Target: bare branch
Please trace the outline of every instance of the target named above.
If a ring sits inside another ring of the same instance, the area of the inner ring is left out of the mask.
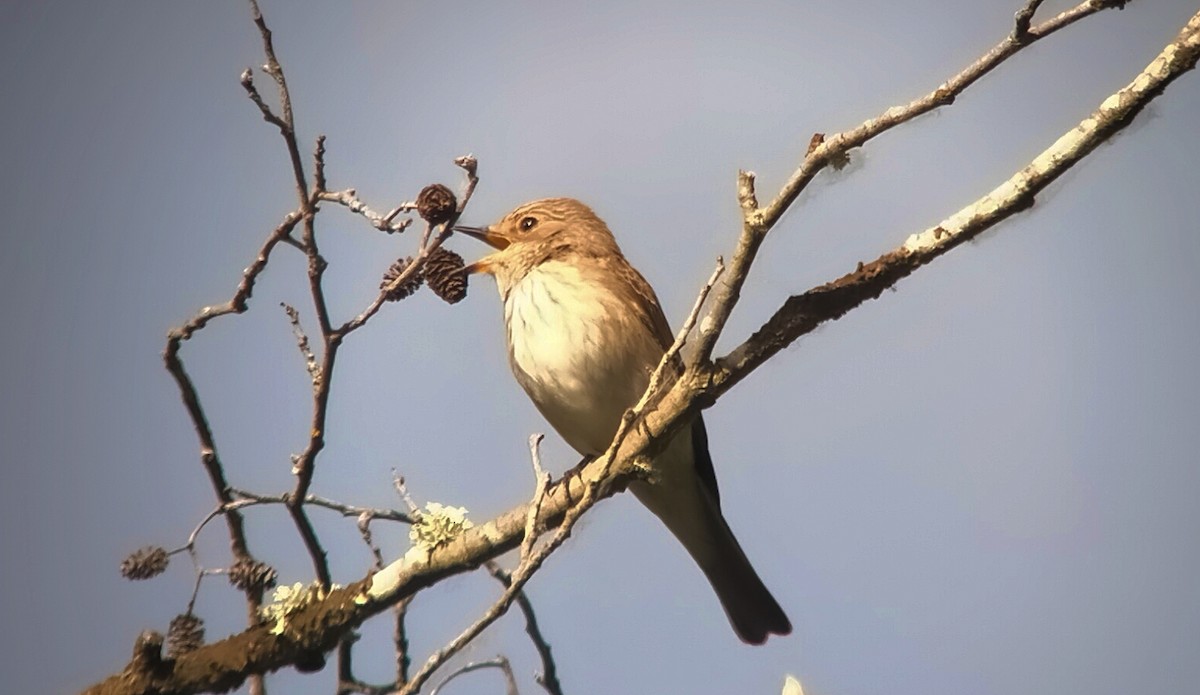
[[[266,105],[253,86],[249,69],[242,74],[242,84],[267,120],[278,128],[286,144],[300,203],[306,214],[312,210],[301,156],[295,132],[295,123],[290,93],[282,67],[278,61],[275,53],[271,31],[266,24],[256,0],[249,0],[253,19],[259,31],[267,63],[261,68],[277,83],[282,116],[276,116]]]
[[[314,154],[314,193],[318,194],[325,191],[327,185],[325,171],[325,150],[326,135],[320,134],[317,139]]]
[[[471,662],[451,673],[432,689],[429,695],[437,695],[443,686],[459,676],[478,670],[489,668],[497,668],[502,671],[506,681],[506,695],[518,695],[518,692],[514,675],[509,660],[500,654],[492,659],[480,662]]]
[[[266,268],[273,251],[280,242],[291,238],[290,234],[301,218],[300,212],[291,212],[274,230],[260,249],[253,263],[245,269],[231,299],[223,305],[205,307],[181,326],[169,331],[163,357],[165,367],[174,379],[199,441],[201,462],[220,505],[229,510],[224,514],[230,537],[231,551],[235,561],[254,561],[246,539],[243,519],[236,509],[228,508],[233,501],[217,448],[215,437],[200,400],[199,394],[183,363],[180,353],[182,343],[217,317],[245,312],[258,277]],[[250,590],[246,592],[248,621],[253,624],[261,604],[261,590]]]
[[[240,83],[253,103],[258,107],[263,116],[263,119],[284,131],[287,127],[286,123],[272,111],[270,107],[266,104],[253,81],[253,72],[251,68],[247,68],[240,74]]]
[[[214,306],[206,306],[181,326],[170,331],[168,335],[168,351],[172,350],[172,342],[177,353],[179,341],[189,339],[195,332],[202,329],[213,319],[224,315],[244,313],[248,307],[248,303],[259,275],[265,270],[272,252],[281,241],[292,241],[290,235],[302,217],[302,212],[296,211],[288,214],[274,230],[260,249],[253,263],[243,271],[242,278],[230,300],[223,304]]]
[[[725,266],[722,257],[718,256],[713,272],[698,293],[692,308],[677,334],[673,343],[667,351],[652,375],[646,392],[632,410],[634,416],[641,413],[661,387],[665,371],[668,365],[675,365],[676,359],[682,349],[686,345],[688,337],[694,328],[700,313],[710,293],[719,279],[725,271]]]
[[[404,478],[393,469],[392,471],[393,479],[393,487],[397,493],[405,503],[409,510],[411,517],[415,519],[420,515],[419,507],[408,492]]]
[[[552,695],[563,695],[562,687],[558,679],[556,663],[553,658],[550,645],[541,632],[532,604],[525,591],[521,591],[516,594],[516,602],[525,618],[526,624],[526,631],[537,652],[542,663],[542,672],[534,677],[537,683]],[[496,561],[489,560],[485,565],[490,574],[503,584],[507,589],[511,584],[511,575],[501,567]]]
[[[253,19],[259,31],[266,60],[263,69],[277,84],[282,115],[276,115],[265,103],[254,87],[249,71],[243,73],[242,84],[267,120],[277,126],[287,149],[300,206],[299,215],[304,224],[301,245],[308,259],[308,276],[314,307],[324,344],[323,361],[319,368],[322,378],[314,384],[314,411],[309,439],[304,451],[297,459],[294,468],[296,483],[287,508],[311,558],[319,580],[327,587],[330,580],[326,557],[303,506],[313,475],[316,456],[324,448],[324,427],[329,390],[340,337],[331,335],[332,329],[322,284],[323,273],[327,265],[318,248],[314,227],[315,201],[310,197],[297,138],[291,96],[284,73],[275,53],[272,34],[255,0],[249,0]],[[319,140],[314,162],[319,168],[319,179],[324,179],[323,140]]]
[[[1200,13],[1187,23],[1176,39],[1123,89],[1104,100],[1096,110],[1051,145],[1026,166],[988,194],[925,231],[910,236],[903,245],[835,281],[789,298],[761,328],[727,355],[717,361],[711,372],[712,398],[724,392],[781,349],[826,321],[837,319],[951,249],[1034,204],[1035,195],[1098,147],[1130,124],[1136,115],[1178,77],[1195,66],[1200,55]]]
[[[464,187],[460,196],[457,211],[460,215],[464,211],[472,196],[479,181],[477,174],[478,162],[474,155],[468,154],[455,158],[455,164],[463,170],[466,176],[466,181]],[[446,227],[452,227],[457,220],[457,215],[455,219],[447,223]]]
[[[529,507],[524,536],[521,546],[520,555],[523,558],[528,556],[539,534],[537,524],[542,504],[551,482],[551,476],[542,468],[539,445],[544,437],[540,432],[529,436],[529,446],[535,481],[535,492]]]
[[[397,684],[402,684],[407,682],[409,678],[409,670],[411,666],[411,658],[409,654],[409,643],[406,628],[406,621],[407,611],[414,597],[407,597],[397,603],[393,610],[394,618],[393,641],[396,665]]]
[[[374,556],[375,560],[373,565],[374,569],[381,569],[383,565],[382,550],[374,543],[372,534],[370,530],[370,523],[374,517],[368,512],[360,514],[356,523],[364,542],[368,547]]]
[[[298,311],[289,304],[281,302],[281,306],[287,314],[301,354],[305,359],[306,369],[309,374],[314,387],[318,385],[322,378],[320,367],[311,348],[307,337],[301,325]]]
[[[748,218],[757,212],[759,205],[756,194],[755,185],[756,176],[754,172],[742,170],[738,171],[738,193],[737,197],[743,213],[743,218]]]
[[[1038,8],[1042,4],[1043,0],[1027,0],[1026,4],[1016,13],[1014,28],[1010,36],[1014,41],[1023,42],[1028,39],[1030,24]]]
[[[405,218],[397,222],[393,220],[398,214],[416,209],[413,203],[402,203],[386,215],[382,215],[374,211],[365,203],[357,198],[356,190],[351,188],[340,191],[319,190],[315,194],[318,200],[336,203],[345,207],[351,212],[362,217],[375,228],[390,234],[402,232],[408,228],[413,222],[412,218]]]
[[[742,193],[746,185],[745,176],[739,176],[738,191],[743,210],[742,230],[725,279],[706,318],[692,363],[701,366],[710,360],[717,340],[740,296],[740,291],[764,238],[814,177],[828,166],[835,166],[844,161],[847,152],[888,131],[938,107],[950,104],[970,86],[1026,46],[1090,15],[1120,4],[1114,0],[1087,0],[1026,32],[1020,40],[1010,35],[983,56],[929,93],[903,106],[896,106],[850,130],[823,138],[817,146],[810,148],[803,161],[766,208],[748,208]]]
[[[381,519],[411,524],[413,518],[396,510],[358,506],[337,502],[317,495],[309,494],[303,499],[303,503],[335,511],[346,517],[355,517],[367,515],[374,519]],[[228,488],[231,494],[242,499],[229,505],[232,509],[255,504],[286,504],[290,501],[288,495],[264,495],[237,488]]]

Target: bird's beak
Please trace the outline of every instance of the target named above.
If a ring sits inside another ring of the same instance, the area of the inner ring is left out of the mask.
[[[502,250],[509,246],[511,242],[506,236],[493,230],[491,227],[480,227],[454,226],[453,231],[461,233],[484,242],[498,250]]]
[[[498,250],[502,250],[510,246],[511,240],[504,235],[495,231],[490,227],[479,227],[455,226],[452,230],[484,242]],[[495,253],[482,258],[475,262],[467,265],[464,270],[467,274],[484,273],[490,273],[493,267],[489,261]]]

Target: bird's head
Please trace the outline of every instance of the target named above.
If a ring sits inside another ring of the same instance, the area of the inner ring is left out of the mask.
[[[556,248],[595,252],[620,253],[611,233],[603,221],[585,204],[572,198],[546,198],[527,203],[516,208],[496,223],[485,227],[456,226],[453,230],[485,242],[497,250],[466,267],[467,273],[487,273],[497,275],[522,276],[530,269],[551,256]]]

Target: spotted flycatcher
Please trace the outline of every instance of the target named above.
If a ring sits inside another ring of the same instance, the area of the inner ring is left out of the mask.
[[[484,241],[498,250],[467,267],[469,271],[494,275],[503,301],[510,364],[514,375],[544,417],[571,447],[587,457],[605,453],[625,411],[641,398],[660,359],[673,342],[672,332],[652,288],[624,257],[608,227],[589,207],[571,198],[552,198],[521,205],[495,224],[485,228],[460,227],[456,230]],[[762,644],[769,634],[787,635],[792,630],[788,618],[756,573],[721,514],[717,486],[703,421],[699,416],[673,439],[652,463],[653,474],[647,481],[631,483],[630,490],[677,538],[706,575],[738,636],[747,643]]]

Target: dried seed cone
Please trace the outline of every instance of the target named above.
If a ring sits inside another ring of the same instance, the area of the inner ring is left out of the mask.
[[[122,576],[130,580],[142,580],[151,578],[164,572],[168,565],[169,559],[168,553],[164,548],[156,546],[146,546],[130,554],[122,563],[120,569]]]
[[[466,297],[468,280],[463,259],[459,254],[444,248],[440,247],[430,253],[423,268],[425,280],[431,290],[443,300],[450,304],[454,304]]]
[[[457,202],[455,194],[447,187],[441,184],[431,184],[423,189],[418,196],[416,202],[418,214],[429,223],[435,225],[446,221],[453,215],[457,208]]]
[[[250,560],[240,560],[230,568],[228,575],[229,580],[232,585],[244,591],[268,589],[275,587],[277,574],[275,569],[262,562]]]
[[[423,281],[422,275],[418,273],[388,292],[384,298],[388,301],[399,301],[409,296],[419,289]],[[399,259],[385,272],[380,286],[380,290],[386,290],[413,262],[412,256]]]
[[[204,644],[204,633],[203,620],[192,613],[178,615],[172,619],[168,630],[167,641],[167,654],[171,657],[176,657],[195,650]]]

